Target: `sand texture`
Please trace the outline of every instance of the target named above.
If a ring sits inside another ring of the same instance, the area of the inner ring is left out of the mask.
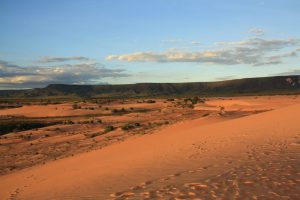
[[[212,118],[213,123],[201,123],[202,118],[175,123],[169,126],[160,129],[151,134],[131,138],[119,143],[114,143],[104,148],[35,166],[0,176],[0,199],[117,199],[242,199],[300,199],[300,103],[292,104],[261,113],[223,121]],[[242,103],[234,102],[235,106]]]

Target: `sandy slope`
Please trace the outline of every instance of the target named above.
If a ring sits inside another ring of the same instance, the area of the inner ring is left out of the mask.
[[[281,199],[281,195],[289,196],[293,199],[300,197],[299,183],[300,179],[299,167],[300,139],[300,126],[299,122],[300,104],[276,110],[224,122],[201,126],[195,121],[186,122],[173,125],[154,134],[132,139],[119,144],[115,144],[103,149],[52,162],[0,177],[0,199],[106,199],[110,198],[121,199],[145,199],[149,198],[164,199],[174,198],[189,199],[198,198],[213,199],[218,197],[227,199],[236,198],[245,199],[244,196],[255,198],[265,195],[271,199]],[[262,187],[255,185],[254,182],[261,182]]]

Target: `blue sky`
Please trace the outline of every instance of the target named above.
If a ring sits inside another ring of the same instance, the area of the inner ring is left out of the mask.
[[[173,82],[212,81],[237,78],[286,74],[300,74],[300,0],[246,0],[242,1],[232,0],[216,0],[212,1],[192,0],[79,0],[0,0],[0,89],[42,87],[51,83],[88,84],[100,84],[104,83],[115,84],[146,82]]]

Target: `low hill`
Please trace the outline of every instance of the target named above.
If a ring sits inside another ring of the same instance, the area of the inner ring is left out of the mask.
[[[0,91],[0,98],[32,98],[55,97],[77,97],[82,98],[117,97],[150,97],[169,96],[192,96],[196,95],[207,96],[223,96],[246,95],[282,94],[295,94],[300,93],[300,76],[278,76],[274,77],[270,77],[250,78],[230,80],[214,82],[201,82],[179,83],[144,83],[115,85],[78,85],[56,84],[52,84],[44,88],[39,88],[24,90],[4,90]]]

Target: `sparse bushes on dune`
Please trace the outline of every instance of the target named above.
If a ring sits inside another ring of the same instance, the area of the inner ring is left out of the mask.
[[[89,120],[82,121],[78,121],[75,123],[80,124],[101,124],[102,122],[102,120],[100,119],[91,119]]]
[[[56,124],[56,122],[54,123],[35,122],[17,121],[10,121],[12,122],[2,123],[0,125],[0,135],[1,135],[12,132],[17,132],[22,131],[35,129],[44,127]]]
[[[135,128],[135,126],[131,124],[127,124],[123,126],[120,128],[123,130],[129,130]]]
[[[66,120],[66,121],[61,122],[64,124],[74,124],[74,122],[70,120]]]
[[[140,123],[135,123],[133,124],[127,124],[121,127],[121,129],[126,131],[129,130],[133,129],[140,126]]]

